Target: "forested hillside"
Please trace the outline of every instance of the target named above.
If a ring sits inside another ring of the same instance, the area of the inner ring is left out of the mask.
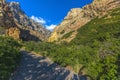
[[[54,62],[56,62],[61,65],[67,67],[71,67],[71,71],[72,70],[78,73],[82,72],[86,75],[95,80],[118,80],[120,79],[120,8],[118,8],[108,12],[104,17],[98,17],[94,19],[82,27],[83,28],[78,29],[78,33],[76,37],[70,43],[62,42],[61,44],[49,43],[44,43],[28,42],[24,42],[24,44],[28,50],[37,52],[45,56],[47,56],[51,58]],[[63,38],[69,37],[71,33],[71,32],[67,34]]]

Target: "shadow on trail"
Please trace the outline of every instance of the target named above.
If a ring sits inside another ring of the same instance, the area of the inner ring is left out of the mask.
[[[74,74],[67,70],[66,70],[63,68],[54,63],[53,63],[47,58],[41,56],[37,56],[33,54],[28,53],[24,51],[22,51],[22,57],[20,65],[17,70],[13,73],[12,78],[11,76],[9,80],[71,80],[72,76],[73,78],[74,76]],[[73,80],[79,80],[77,79],[72,79]]]

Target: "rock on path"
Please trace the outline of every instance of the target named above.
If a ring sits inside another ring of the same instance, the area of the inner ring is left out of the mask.
[[[9,80],[78,80],[77,77],[77,75],[70,71],[65,69],[66,68],[61,67],[55,63],[54,63],[48,58],[47,58],[33,54],[25,52],[26,51],[22,51],[22,57],[20,65],[10,78]]]

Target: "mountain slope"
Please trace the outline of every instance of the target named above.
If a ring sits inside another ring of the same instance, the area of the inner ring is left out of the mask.
[[[77,32],[76,30],[78,29],[93,19],[97,17],[101,17],[105,15],[110,10],[116,8],[120,6],[120,0],[95,0],[90,4],[85,6],[81,9],[82,8],[77,8],[71,9],[71,10],[60,24],[61,25],[59,25],[55,28],[48,41],[52,42],[53,41],[65,41],[69,42],[76,36]],[[62,39],[63,36],[68,33],[70,32],[73,31],[73,33],[66,39]]]
[[[69,43],[72,45],[76,45],[76,48],[79,50],[73,53],[76,53],[73,55],[76,55],[82,59],[80,59],[78,58],[80,62],[83,66],[87,67],[85,68],[87,69],[82,71],[86,71],[87,74],[90,75],[96,79],[100,80],[104,79],[111,80],[109,79],[114,79],[119,80],[120,78],[120,52],[120,22],[120,8],[116,8],[108,12],[108,14],[101,18],[96,18],[91,21],[82,27],[83,28],[78,29],[78,33],[74,39]]]
[[[1,5],[0,6],[0,10],[1,14],[0,19],[0,25],[1,27],[5,27],[6,28],[6,32],[3,32],[10,36],[14,37],[15,39],[17,36],[18,40],[19,38],[23,40],[38,40],[42,41],[47,39],[49,36],[51,32],[43,27],[43,25],[32,20],[21,10],[19,3],[15,2],[11,2],[9,3],[4,0],[2,1],[0,1]]]
[[[43,40],[47,39],[50,35],[50,31],[44,28],[44,26],[42,24],[38,23],[31,19],[22,11],[20,6],[18,2],[10,2],[9,5],[11,11],[13,15],[14,20],[17,24],[17,26],[19,26],[21,28],[25,29],[32,30],[38,32],[35,34],[37,37],[37,34],[39,38],[40,36],[42,41]],[[32,31],[30,32],[33,34],[34,34],[34,32],[32,33]]]
[[[77,30],[78,35],[77,33],[76,37],[69,43],[66,43],[64,42],[60,44],[48,43],[26,43],[26,46],[28,50],[32,50],[38,52],[43,55],[46,56],[50,57],[53,61],[69,69],[81,74],[82,72],[83,74],[81,75],[85,75],[92,80],[111,80],[111,79],[115,80],[119,80],[120,78],[120,8],[109,10],[107,14],[101,17],[97,17],[94,19],[93,19],[82,27]],[[65,35],[64,38],[69,37],[69,34],[70,36],[72,32],[69,33]],[[32,47],[33,46],[35,47]]]

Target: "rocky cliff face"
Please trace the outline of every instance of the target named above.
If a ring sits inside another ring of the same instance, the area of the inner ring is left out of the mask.
[[[5,0],[1,0],[0,3],[0,26],[3,27],[5,26],[7,28],[11,27],[15,27],[16,25],[13,18],[12,13],[9,8],[7,2],[6,4]]]
[[[105,13],[106,15],[108,11],[115,8],[120,7],[120,0],[95,0],[90,4],[85,6],[81,9],[82,8],[77,8],[71,9],[70,13],[69,11],[67,15],[61,23],[61,24],[56,27],[48,40],[49,41],[51,42],[60,40],[61,41],[65,41],[69,42],[70,41],[75,37],[77,33],[77,29],[78,29],[93,19],[97,17],[101,17],[105,15]],[[68,33],[71,32],[73,33],[66,39],[62,38],[62,37]]]
[[[37,36],[38,37],[42,39],[40,40],[44,40],[47,39],[50,35],[51,32],[48,30],[44,28],[42,24],[36,22],[28,17],[21,9],[19,3],[15,2],[11,2],[10,4],[9,2],[10,11],[11,9],[14,19],[14,20],[17,24],[17,26],[21,27],[19,28],[23,28],[31,31],[30,32],[30,33]]]
[[[6,28],[6,32],[4,32],[8,35],[16,38],[16,36],[12,35],[15,34],[17,34],[17,39],[18,38],[22,39],[23,40],[38,40],[42,41],[47,39],[49,36],[51,32],[44,28],[43,25],[42,25],[38,23],[33,20],[30,19],[21,9],[19,3],[15,2],[12,2],[8,3],[4,0],[0,1],[0,27],[4,27]]]

